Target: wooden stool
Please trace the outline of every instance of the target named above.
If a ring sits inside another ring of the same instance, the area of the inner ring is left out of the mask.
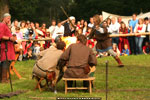
[[[16,72],[15,73],[19,79],[22,78],[20,74],[19,74],[14,66],[19,56],[19,54],[16,54],[15,56],[15,60],[11,62],[10,67],[9,71],[10,69],[10,74],[14,75],[12,74],[15,74],[12,72]]]
[[[90,95],[92,92],[92,81],[96,80],[95,79],[95,77],[91,77],[87,78],[63,78],[63,79],[65,82],[65,94],[67,94],[67,90],[68,90],[71,89],[69,90],[76,89],[89,89]],[[89,88],[87,87],[68,87],[67,82],[68,81],[89,81]]]

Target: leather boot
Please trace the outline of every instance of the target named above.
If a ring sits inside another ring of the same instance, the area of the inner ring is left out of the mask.
[[[7,78],[8,72],[7,74],[8,71],[7,70],[9,69],[2,67],[2,78],[1,82],[3,83],[7,83],[8,81],[8,76]]]
[[[117,56],[115,57],[114,57],[118,64],[118,67],[124,67],[124,66],[119,57]]]

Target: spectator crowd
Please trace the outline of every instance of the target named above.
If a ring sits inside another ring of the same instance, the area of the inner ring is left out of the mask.
[[[73,37],[77,35],[78,34],[82,34],[88,37],[94,26],[93,16],[89,20],[89,21],[82,19],[80,21],[76,21],[75,17],[71,16],[69,19],[62,21],[51,20],[51,26],[47,26],[44,22],[41,26],[38,22],[22,21],[14,20],[10,28],[13,35],[13,36],[17,38],[17,42],[15,45],[15,52],[19,54],[20,55],[18,59],[19,61],[31,59],[36,59],[36,55],[41,51],[45,49],[50,47],[53,44],[60,40],[61,37],[69,37],[67,36]],[[150,36],[148,35],[135,35],[137,36],[125,37],[114,37],[110,38],[112,41],[112,45],[113,49],[118,55],[119,56],[127,56],[132,54],[136,55],[143,54],[150,54],[150,44],[149,46],[150,40]],[[111,34],[127,34],[134,33],[149,32],[150,30],[150,19],[147,17],[142,19],[142,18],[137,19],[137,15],[133,13],[131,21],[130,19],[127,26],[124,22],[123,22],[121,17],[116,18],[116,17],[109,18],[106,20],[103,19],[102,15],[99,16],[101,21],[102,22],[101,27],[106,26],[107,26],[108,32]],[[90,39],[89,41],[88,39],[87,45],[91,48],[95,48],[96,41],[94,39]],[[44,38],[51,38],[51,40],[41,41],[35,41],[33,42],[34,39],[42,39]],[[97,57],[102,56],[108,56],[108,54],[104,52],[105,53],[97,53]],[[23,41],[21,40],[26,39],[30,41]]]

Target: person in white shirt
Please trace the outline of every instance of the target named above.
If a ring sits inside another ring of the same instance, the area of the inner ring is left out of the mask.
[[[89,22],[88,26],[92,26],[93,28],[94,24],[93,17],[90,18],[90,24]]]
[[[144,35],[138,35],[135,37],[136,49],[136,54],[142,54],[142,45],[143,41],[146,36]],[[140,18],[138,22],[138,25],[137,23],[134,29],[134,33],[141,33],[145,32],[146,28],[146,26],[147,25],[143,24],[143,19]]]
[[[58,22],[57,26],[56,26],[53,34],[52,37],[55,41],[56,38],[59,38],[64,35],[64,26],[60,23],[62,22]]]
[[[12,34],[15,34],[16,30],[16,29],[19,25],[19,23],[17,19],[15,21],[14,19],[13,25],[11,29]]]
[[[117,22],[115,17],[112,17],[111,19],[111,23],[108,28],[108,32],[112,33],[113,34],[119,34],[119,32],[120,24]],[[116,43],[118,46],[119,40],[119,38],[117,37],[113,37],[112,39],[112,43]]]
[[[86,20],[84,23],[83,31],[83,35],[86,35],[88,29],[88,25]]]
[[[52,24],[49,28],[49,29],[51,36],[52,36],[55,30],[56,25],[56,21],[54,20],[52,20]]]
[[[150,32],[150,25],[148,17],[145,17],[144,20],[144,24],[146,25],[146,29],[145,32]],[[148,35],[147,34],[145,39],[143,40],[146,40],[142,42],[145,42],[143,43],[144,45],[146,41],[147,42],[150,42],[150,36]]]

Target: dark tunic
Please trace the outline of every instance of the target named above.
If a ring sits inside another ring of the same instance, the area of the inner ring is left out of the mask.
[[[88,47],[80,43],[75,43],[77,44],[73,44],[68,47],[65,52],[61,55],[60,59],[67,61],[68,61],[67,67],[68,65],[67,69],[64,74],[64,77],[69,78],[83,78],[88,77],[88,74],[85,74],[84,69],[86,66],[91,65],[96,65],[97,63],[96,57],[93,52],[92,49],[91,49]]]
[[[101,51],[108,51],[109,49],[112,48],[112,44],[110,38],[109,38],[109,34],[106,29],[103,29],[104,31],[103,31],[104,33],[102,33],[100,30],[95,30],[95,29],[92,31],[92,33],[91,33],[89,38],[93,38],[96,39],[97,42],[97,44],[96,44],[96,49],[102,50]],[[102,28],[101,28],[102,29]]]
[[[65,23],[64,26],[64,37],[71,36],[72,36],[73,33],[75,33],[75,31],[71,31],[69,24],[70,23]]]

